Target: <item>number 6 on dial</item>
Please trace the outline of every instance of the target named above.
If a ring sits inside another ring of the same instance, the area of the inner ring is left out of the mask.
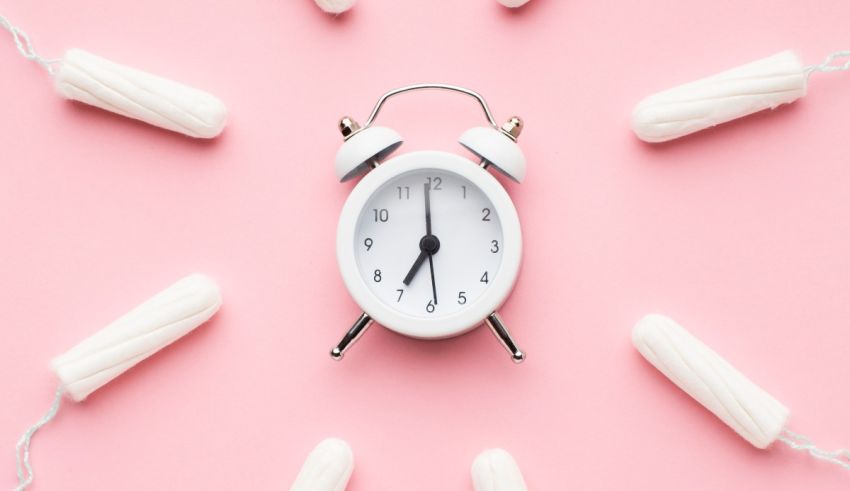
[[[496,124],[484,99],[472,90],[449,85],[431,84],[403,87],[382,95],[363,128],[350,118],[343,118],[339,124],[345,140],[336,157],[336,173],[342,182],[368,172],[351,193],[342,210],[337,233],[337,257],[344,283],[363,313],[330,354],[338,360],[374,321],[393,331],[416,338],[439,339],[458,335],[486,323],[518,363],[525,358],[496,312],[512,291],[520,268],[522,243],[519,219],[509,195],[487,169],[492,167],[519,183],[525,176],[525,157],[516,142],[523,125],[517,117],[512,118],[500,128]],[[462,135],[459,142],[481,160],[479,164],[459,155],[440,151],[417,151],[381,162],[402,144],[402,138],[392,129],[371,125],[386,100],[396,94],[421,89],[444,89],[472,96],[481,104],[490,126],[472,128]]]

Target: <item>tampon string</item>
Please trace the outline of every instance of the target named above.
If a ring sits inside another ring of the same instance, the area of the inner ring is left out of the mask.
[[[25,58],[35,62],[43,67],[51,76],[54,72],[54,65],[60,61],[59,59],[47,59],[37,54],[27,33],[19,28],[11,24],[6,17],[0,15],[0,26],[11,34],[16,45],[18,52]]]
[[[22,491],[28,487],[33,481],[34,475],[30,460],[30,447],[33,436],[38,430],[54,419],[60,407],[64,391],[61,385],[56,389],[54,399],[49,409],[41,419],[26,430],[17,442],[16,449],[16,460],[18,485],[13,491]]]
[[[806,68],[809,78],[813,72],[833,72],[850,70],[850,60],[848,60],[842,64],[832,64],[838,59],[850,57],[850,51],[839,51],[829,54],[824,61],[818,65],[813,65]]]
[[[778,439],[793,449],[808,452],[812,457],[832,463],[840,466],[847,470],[850,470],[850,450],[844,449],[840,449],[833,451],[829,451],[821,449],[815,446],[813,442],[807,437],[785,429]]]

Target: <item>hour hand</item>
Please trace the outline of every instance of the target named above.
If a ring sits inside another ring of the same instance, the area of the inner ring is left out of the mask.
[[[407,274],[403,281],[404,285],[409,286],[412,280],[428,256],[428,254],[425,250],[421,250],[420,254],[416,259],[413,265]]]

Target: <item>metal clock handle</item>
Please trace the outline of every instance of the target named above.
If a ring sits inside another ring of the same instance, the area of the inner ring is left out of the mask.
[[[449,84],[431,83],[409,85],[391,90],[382,95],[377,102],[363,126],[352,118],[347,116],[340,120],[340,130],[346,140],[363,129],[368,128],[373,124],[383,106],[390,98],[403,93],[421,90],[443,90],[456,92],[467,95],[475,99],[484,111],[486,120],[490,126],[498,130],[515,141],[522,129],[522,121],[516,116],[512,117],[500,127],[498,125],[485,99],[477,92],[468,88]]]
[[[492,127],[497,128],[497,125],[486,101],[480,94],[468,88],[447,84],[429,83],[427,84],[416,84],[402,87],[389,91],[383,95],[379,99],[365,123],[365,127],[370,127],[378,115],[381,109],[388,99],[402,93],[420,90],[432,89],[458,92],[475,98],[481,106],[485,113],[486,118]]]
[[[477,92],[468,88],[449,84],[431,83],[409,85],[391,90],[382,95],[377,102],[364,125],[349,116],[344,116],[338,123],[340,132],[346,142],[358,133],[371,127],[384,105],[390,98],[403,93],[421,90],[442,90],[455,92],[470,96],[476,100],[483,110],[488,124],[515,143],[523,128],[523,121],[517,116],[510,117],[500,128],[497,124],[486,100]],[[373,169],[381,163],[377,154],[364,163]],[[483,157],[479,164],[486,169],[491,163]]]

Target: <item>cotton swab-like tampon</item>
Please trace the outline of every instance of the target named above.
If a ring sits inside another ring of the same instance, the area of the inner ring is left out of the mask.
[[[291,491],[344,491],[354,469],[354,456],[350,447],[343,439],[329,438],[319,443],[308,456],[290,490]]]
[[[344,440],[329,438],[318,444],[307,458],[289,491],[344,491],[348,483],[354,468],[354,459],[352,450]],[[523,477],[513,457],[504,449],[489,449],[476,456],[471,468],[474,491],[527,491]]]
[[[850,450],[826,451],[815,447],[807,438],[786,429],[789,411],[785,406],[742,374],[724,359],[671,319],[661,315],[653,314],[642,318],[634,327],[632,333],[633,344],[644,357],[648,361],[684,391],[708,409],[745,439],[757,448],[765,449],[778,439],[795,449],[808,451],[814,457],[834,463],[850,470]]]
[[[355,0],[315,0],[316,4],[325,12],[335,14],[339,14],[344,12],[348,10],[353,7]]]
[[[125,371],[178,339],[205,322],[216,313],[221,305],[221,298],[218,287],[212,279],[199,274],[194,274],[184,278],[140,305],[52,361],[51,366],[69,397],[78,402]]]
[[[639,138],[648,142],[661,142],[670,140],[766,109],[772,109],[782,104],[790,103],[805,95],[807,78],[804,65],[793,51],[786,51],[709,77],[651,95],[637,105],[632,114],[632,129]]]
[[[753,445],[759,448],[766,448],[779,436],[787,421],[790,412],[786,407],[743,375],[722,358],[669,318],[658,315],[650,315],[638,322],[633,331],[633,343],[640,353],[654,366],[678,386],[698,401]]]
[[[335,14],[340,14],[350,9],[354,6],[355,0],[315,0],[315,3],[325,12]],[[515,8],[523,6],[531,0],[498,0],[499,3],[510,8]]]
[[[160,77],[110,61],[79,49],[72,49],[67,51],[54,74],[54,83],[57,90],[62,96],[156,126],[197,138],[212,138],[220,134],[226,124],[227,110],[221,101],[209,93]]]
[[[197,138],[213,138],[221,133],[226,123],[227,107],[216,97],[204,91],[110,61],[79,49],[68,50],[62,59],[46,59],[36,53],[26,33],[11,24],[0,15],[0,27],[10,31],[21,55],[41,65],[52,75],[55,88],[65,98],[87,104],[159,127]]]
[[[72,400],[79,402],[130,368],[191,331],[205,322],[217,312],[222,303],[219,288],[213,280],[200,274],[194,274],[184,278],[148,300],[55,359],[50,365],[60,381],[52,406],[45,416],[25,432],[18,442],[16,449],[18,479],[19,483],[16,490],[23,490],[33,482],[33,472],[29,460],[29,449],[31,440],[35,432],[51,420],[57,414],[63,395],[67,394]]]
[[[821,65],[805,66],[794,51],[784,51],[779,53],[709,77],[688,83],[651,95],[639,103],[632,112],[631,125],[634,132],[641,140],[652,143],[668,141],[767,109],[773,109],[783,104],[791,103],[807,94],[809,76],[815,72],[831,72],[850,68],[850,62],[843,65],[831,65],[835,59],[850,55],[850,51],[832,53]]]
[[[498,0],[501,4],[507,7],[511,8],[515,8],[520,7],[524,5],[530,1],[531,0]]]
[[[505,450],[497,448],[487,450],[478,455],[473,462],[471,469],[472,480],[475,491],[526,491],[526,486],[521,472],[514,458]]]

